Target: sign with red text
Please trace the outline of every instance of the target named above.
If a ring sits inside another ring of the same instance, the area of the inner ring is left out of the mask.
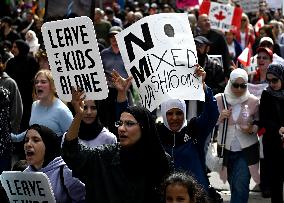
[[[10,202],[17,203],[27,202],[32,203],[56,203],[53,193],[49,180],[46,174],[39,172],[28,172],[8,171],[4,171],[1,175],[1,183],[5,190]]]
[[[56,88],[59,98],[65,101],[71,101],[72,97],[71,90],[71,86],[78,87],[85,91],[87,100],[100,100],[105,99],[108,95],[108,89],[97,43],[93,24],[90,18],[83,16],[84,17],[73,18],[44,23],[41,29],[43,34],[44,42],[48,57],[49,62],[55,83]]]
[[[169,99],[174,98],[189,100],[204,100],[204,93],[201,78],[196,76],[195,71],[198,60],[194,41],[187,15],[186,13],[163,13],[145,17],[116,35],[116,37],[119,47],[128,75],[132,75],[134,79],[134,84],[137,88],[142,105],[151,111],[158,107],[161,103]]]
[[[220,4],[221,3],[211,2],[206,0],[205,2],[204,0],[200,6],[199,13],[202,14],[207,14],[209,19],[210,19],[211,28],[216,29],[223,31],[235,30],[236,28],[240,27],[241,21],[242,9],[237,7],[234,7],[230,5]]]

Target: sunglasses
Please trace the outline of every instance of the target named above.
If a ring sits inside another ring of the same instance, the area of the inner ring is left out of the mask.
[[[130,121],[131,120],[121,121],[120,120],[115,122],[115,127],[117,127],[117,128],[123,125],[128,128],[132,127],[132,126],[140,124],[138,122]]]
[[[279,79],[277,78],[273,78],[271,79],[266,79],[266,81],[270,84],[271,83],[275,84],[278,83]]]
[[[247,88],[247,84],[245,83],[237,84],[239,83],[232,83],[232,86],[237,89],[237,88],[246,89]]]

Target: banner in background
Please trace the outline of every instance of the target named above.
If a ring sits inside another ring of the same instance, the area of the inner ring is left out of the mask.
[[[178,9],[184,9],[189,7],[193,7],[197,5],[199,5],[199,1],[197,0],[176,0],[176,5]]]

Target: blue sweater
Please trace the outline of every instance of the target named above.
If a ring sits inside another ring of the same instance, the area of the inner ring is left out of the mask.
[[[31,116],[30,118],[29,125],[36,124],[44,125],[52,130],[60,137],[68,130],[71,124],[73,119],[73,115],[69,109],[60,99],[56,98],[51,106],[47,107],[40,104],[38,100],[34,102],[33,101],[32,108]],[[17,135],[12,134],[12,141],[15,142],[19,142],[23,140],[25,136],[26,132],[26,131],[23,132]]]

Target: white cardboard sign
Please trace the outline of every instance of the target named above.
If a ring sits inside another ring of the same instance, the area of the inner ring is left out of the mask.
[[[72,97],[71,90],[71,86],[80,87],[86,92],[86,99],[92,100],[94,99],[98,100],[105,99],[108,95],[108,89],[97,43],[95,33],[91,19],[85,16],[81,17],[44,23],[41,29],[43,34],[44,42],[48,57],[48,59],[54,79],[56,88],[59,98],[65,101],[71,101]]]
[[[49,180],[46,174],[39,172],[30,172],[8,171],[4,171],[1,175],[1,183],[5,190],[10,202],[13,203],[20,203],[24,202],[35,203],[56,203],[53,193]]]
[[[180,14],[172,13],[170,14],[157,14],[145,17],[138,21],[134,24],[116,35],[116,37],[119,47],[128,75],[132,75],[134,79],[134,84],[138,90],[142,105],[151,111],[158,107],[161,103],[169,99],[174,98],[189,100],[204,100],[204,92],[202,86],[202,80],[194,74],[196,68],[194,65],[198,63],[195,44],[186,13]]]

